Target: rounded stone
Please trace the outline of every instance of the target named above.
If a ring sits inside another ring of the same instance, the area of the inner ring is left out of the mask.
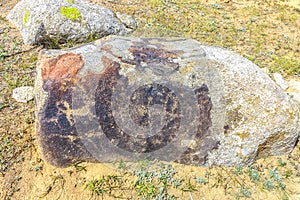
[[[282,89],[266,74],[257,66],[250,61],[231,51],[219,47],[205,46],[192,39],[166,38],[138,38],[113,36],[75,48],[64,50],[47,50],[40,54],[36,85],[37,107],[37,134],[43,154],[48,161],[55,165],[65,166],[77,160],[100,162],[110,162],[122,159],[129,161],[143,159],[157,159],[201,166],[221,165],[222,166],[247,165],[262,157],[286,154],[292,151],[299,135],[300,129],[298,107]]]

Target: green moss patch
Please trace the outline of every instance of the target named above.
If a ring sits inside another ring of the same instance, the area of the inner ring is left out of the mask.
[[[66,17],[67,18],[73,20],[77,19],[81,16],[80,11],[76,8],[71,7],[67,7],[63,6],[60,11],[60,13]]]

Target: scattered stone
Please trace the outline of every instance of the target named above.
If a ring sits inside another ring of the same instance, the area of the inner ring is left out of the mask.
[[[99,5],[95,5],[81,0],[70,1],[66,0],[21,0],[12,10],[6,18],[17,27],[20,31],[25,44],[30,45],[45,43],[61,43],[70,41],[75,42],[81,42],[113,34],[118,35],[124,35],[133,32],[136,28],[136,23],[134,19],[127,15],[118,13],[116,14],[112,11]]]
[[[275,82],[284,90],[287,90],[289,86],[288,85],[281,74],[277,73],[275,73],[273,74]]]
[[[34,88],[30,86],[24,86],[16,88],[13,91],[12,96],[17,102],[26,103],[31,100],[34,99]]]
[[[248,165],[262,157],[286,154],[292,151],[300,133],[299,110],[296,104],[255,64],[231,51],[221,48],[203,45],[192,39],[177,39],[155,38],[149,39],[112,36],[79,47],[66,50],[47,50],[40,52],[35,89],[36,101],[36,132],[42,154],[47,161],[56,166],[65,167],[76,161],[109,162],[120,160],[157,159],[201,166],[219,165],[223,166]]]

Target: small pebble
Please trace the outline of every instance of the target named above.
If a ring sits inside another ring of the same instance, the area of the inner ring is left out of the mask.
[[[12,97],[18,102],[25,103],[26,103],[34,98],[34,88],[30,86],[24,86],[16,88],[13,91]]]

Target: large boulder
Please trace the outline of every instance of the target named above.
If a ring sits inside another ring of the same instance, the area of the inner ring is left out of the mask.
[[[157,159],[201,166],[221,165],[222,166],[247,165],[262,157],[286,154],[292,151],[298,138],[300,130],[299,109],[286,93],[253,63],[233,52],[219,47],[205,46],[192,39],[132,38],[113,36],[75,48],[64,50],[46,50],[41,52],[37,68],[37,77],[35,89],[36,105],[36,132],[42,154],[52,164],[58,166],[66,166],[75,161],[109,162],[118,160]]]
[[[104,7],[86,2],[82,0],[21,0],[11,11],[6,18],[17,27],[20,31],[25,44],[32,45],[42,43],[48,43],[77,42],[81,42],[98,38],[113,34],[118,35],[124,35],[133,32],[136,28],[136,23],[133,18],[127,15],[119,13],[115,13]]]

